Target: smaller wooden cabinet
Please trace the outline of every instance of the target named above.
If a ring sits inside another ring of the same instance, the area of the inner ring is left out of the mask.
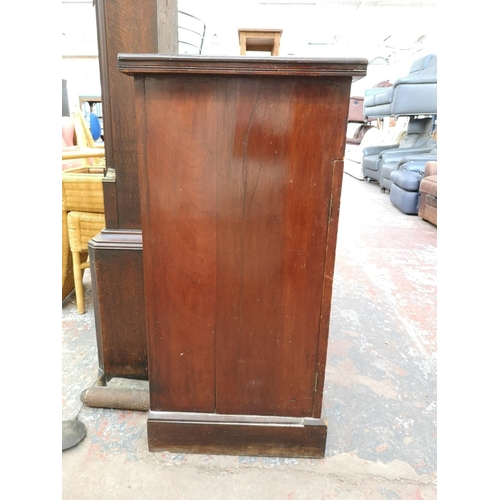
[[[131,55],[118,55],[119,70],[134,76],[144,270],[144,279],[151,411],[148,418],[149,450],[304,457],[324,456],[327,427],[321,416],[337,229],[351,81],[366,75],[366,59],[313,59]]]

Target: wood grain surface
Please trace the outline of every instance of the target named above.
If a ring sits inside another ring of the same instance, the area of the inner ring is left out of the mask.
[[[92,274],[94,311],[96,322],[96,332],[99,368],[98,381],[100,385],[106,385],[111,378],[118,377],[148,379],[147,341],[145,317],[145,302],[143,281],[142,236],[140,230],[116,231],[106,229],[89,241],[90,270]]]
[[[215,422],[208,418],[204,421],[180,420],[176,421],[165,419],[161,420],[149,419],[147,426],[149,451],[167,451],[177,453],[193,453],[257,456],[317,458],[324,458],[327,429],[326,423],[318,419],[307,421],[299,425],[289,425],[277,422],[256,422],[250,417],[247,422],[236,423],[219,419]]]
[[[118,53],[125,52],[158,52],[157,19],[157,0],[144,0],[139,3],[129,0],[96,0],[96,11],[103,110],[103,116],[106,151],[106,165],[116,171],[116,181],[113,194],[106,195],[106,227],[110,229],[120,228],[127,229],[140,229],[139,189],[138,185],[136,127],[134,108],[134,85],[132,80],[118,70],[116,62]],[[113,187],[109,184],[105,190],[112,191]],[[109,205],[116,202],[116,207]]]
[[[313,416],[315,392],[324,370],[317,370],[326,347],[319,345],[322,309],[331,299],[331,285],[325,286],[325,276],[331,281],[334,261],[326,255],[337,227],[329,229],[338,199],[332,201],[335,169],[342,169],[343,152],[351,77],[322,78],[300,77],[174,75],[148,75],[136,82],[140,170],[146,304],[150,362],[151,408],[155,410],[212,412],[234,414]]]

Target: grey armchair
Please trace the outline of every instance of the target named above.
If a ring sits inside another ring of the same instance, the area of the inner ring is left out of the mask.
[[[417,215],[418,211],[419,195],[420,184],[424,175],[426,164],[430,161],[437,161],[437,147],[427,154],[410,155],[401,159],[396,170],[392,171],[390,175],[390,179],[392,184],[389,195],[391,203],[404,213],[410,215]]]
[[[431,54],[417,60],[413,63],[407,76],[397,79],[392,87],[369,89],[365,90],[364,109],[364,115],[372,117],[395,116],[437,115],[437,55]]]
[[[392,178],[392,174],[395,170],[416,171],[423,171],[427,161],[437,161],[437,144],[431,139],[428,146],[419,147],[417,152],[407,151],[403,157],[391,157],[390,155],[386,155],[380,169],[379,183],[382,191],[390,191],[393,183]],[[428,147],[432,148],[427,151]]]
[[[394,170],[401,159],[409,154],[424,153],[430,152],[436,145],[436,141],[430,138],[433,120],[430,116],[426,118],[411,118],[408,123],[406,135],[399,144],[380,146],[375,146],[364,148],[363,153],[362,168],[363,176],[367,181],[374,180],[380,183],[380,179],[381,169],[384,164],[391,164],[390,171]]]

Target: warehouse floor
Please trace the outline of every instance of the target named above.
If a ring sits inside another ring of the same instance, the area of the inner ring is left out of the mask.
[[[324,400],[324,416],[329,424],[325,459],[288,459],[148,452],[146,429],[147,413],[87,407],[80,400],[81,392],[97,383],[97,354],[90,274],[85,274],[86,314],[78,315],[73,294],[62,305],[62,420],[78,419],[86,426],[86,437],[74,447],[62,453],[62,496],[63,500],[164,499],[197,500],[205,499],[268,500],[384,499],[421,500],[435,499],[437,487],[436,416],[437,338],[437,228],[415,216],[404,215],[390,203],[388,194],[383,194],[376,183],[366,183],[344,174],[339,227]],[[109,386],[145,388],[144,383],[115,379]]]

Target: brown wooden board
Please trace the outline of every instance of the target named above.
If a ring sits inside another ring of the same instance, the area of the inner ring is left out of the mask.
[[[94,311],[95,316],[99,367],[98,380],[99,384],[104,385],[113,377],[148,379],[148,372],[144,293],[142,259],[142,236],[139,230],[122,231],[104,230],[89,242],[90,267],[92,275]]]
[[[96,0],[96,14],[99,52],[99,62],[101,83],[106,152],[106,165],[116,171],[116,183],[114,197],[106,196],[106,228],[140,229],[140,217],[137,160],[136,127],[134,111],[134,82],[118,71],[116,64],[117,55],[121,52],[158,52],[157,17],[157,0],[144,0],[139,3],[131,0]],[[107,191],[111,191],[111,186],[106,186]],[[116,203],[116,207],[111,206],[110,203]]]
[[[327,429],[325,422],[319,419],[310,419],[306,422],[299,424],[291,424],[275,422],[252,421],[251,417],[245,422],[236,423],[226,422],[222,419],[211,421],[208,415],[206,421],[178,420],[160,420],[148,419],[147,427],[149,451],[165,451],[181,453],[190,452],[210,454],[242,455],[247,456],[266,456],[312,458],[324,458]]]

